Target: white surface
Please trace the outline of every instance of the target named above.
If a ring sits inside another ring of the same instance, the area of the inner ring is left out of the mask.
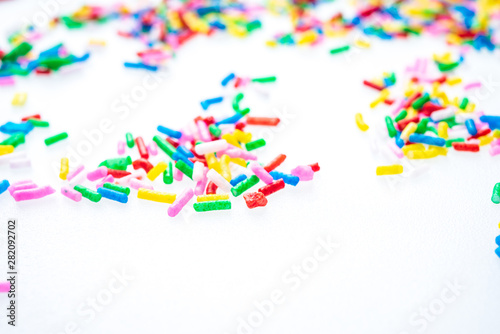
[[[364,112],[367,122],[381,121],[384,109],[368,110],[375,93],[361,86],[361,81],[394,70],[400,79],[405,66],[416,58],[447,50],[443,42],[420,39],[392,43],[375,40],[372,49],[354,54],[349,62],[344,55],[329,56],[328,49],[343,42],[333,39],[316,48],[265,48],[264,41],[277,31],[274,17],[263,22],[268,28],[240,41],[220,34],[212,38],[197,38],[185,46],[168,66],[165,80],[123,121],[112,110],[112,103],[141,83],[147,72],[124,69],[122,63],[143,47],[137,42],[115,38],[116,24],[69,32],[59,31],[46,38],[40,48],[63,41],[80,51],[91,36],[108,40],[108,47],[96,52],[78,73],[19,79],[16,88],[0,89],[0,123],[38,112],[52,125],[47,129],[37,129],[28,136],[26,147],[34,168],[23,172],[0,166],[0,177],[15,180],[33,178],[38,184],[62,185],[50,166],[85,137],[81,131],[95,129],[103,117],[111,118],[115,128],[84,161],[91,168],[104,159],[116,155],[116,143],[128,131],[151,139],[158,124],[178,128],[201,112],[199,101],[221,94],[220,81],[228,72],[251,76],[277,75],[278,83],[262,87],[271,94],[268,100],[248,92],[244,102],[255,115],[273,115],[272,109],[287,110],[292,115],[278,133],[266,135],[270,145],[259,154],[265,162],[279,153],[288,154],[284,169],[319,161],[322,168],[313,181],[272,195],[266,209],[247,210],[241,198],[234,201],[230,212],[184,215],[170,220],[165,205],[132,199],[127,206],[108,201],[74,203],[61,195],[27,203],[15,203],[10,196],[0,196],[2,228],[0,272],[6,272],[5,229],[7,217],[19,219],[19,273],[18,326],[15,330],[6,325],[6,295],[0,295],[1,333],[65,333],[65,327],[74,322],[81,333],[237,333],[238,317],[247,319],[255,310],[254,302],[269,299],[273,290],[284,291],[284,300],[254,333],[417,333],[421,327],[409,322],[414,313],[440,296],[448,281],[458,281],[465,289],[424,331],[428,333],[498,333],[500,301],[500,261],[494,253],[494,239],[499,233],[498,207],[489,202],[492,187],[500,179],[500,159],[490,157],[485,150],[479,154],[455,153],[429,161],[431,172],[417,179],[408,179],[393,187],[375,175],[375,166],[385,161],[370,154],[367,135],[355,128],[354,113]],[[295,290],[281,277],[290,277],[289,269],[311,255],[318,245],[317,238],[330,238],[341,245]],[[92,321],[76,312],[88,298],[95,298],[121,268],[135,277]],[[483,53],[470,55],[460,74],[470,80],[491,74],[496,82],[500,81],[498,56]],[[0,18],[4,32],[22,13],[36,11],[38,7],[9,2],[0,4]],[[42,139],[63,130],[70,134],[69,141],[46,148]],[[24,108],[14,109],[9,105],[14,92],[28,91],[30,100]],[[487,112],[498,114],[499,97],[498,90],[481,103]],[[214,112],[230,112],[230,102],[211,108]],[[185,184],[159,188],[180,192]]]

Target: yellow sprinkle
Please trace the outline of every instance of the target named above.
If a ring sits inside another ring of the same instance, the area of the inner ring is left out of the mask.
[[[229,133],[227,133],[223,135],[222,134],[221,138],[226,140],[229,144],[235,146],[239,148],[241,148],[241,147],[234,135]]]
[[[213,169],[219,173],[220,175],[221,171],[220,163],[218,160],[215,156],[214,153],[210,153],[205,155],[206,161],[207,161],[207,165],[209,169]]]
[[[495,129],[494,131],[493,129],[492,136],[495,138],[500,138],[500,131],[499,129]]]
[[[247,164],[245,160],[242,158],[231,158],[230,162],[234,163],[235,164],[239,165],[246,168]]]
[[[205,195],[197,196],[197,202],[218,201],[219,200],[228,200],[229,198],[229,194],[211,194],[209,195]]]
[[[431,146],[428,151],[429,152],[432,152],[433,155],[435,152],[436,156],[439,155],[446,156],[448,151],[447,148],[443,147],[433,146]]]
[[[408,152],[417,150],[421,150],[421,151],[425,150],[425,145],[420,143],[416,143],[414,144],[406,145],[401,148],[402,151],[406,156]]]
[[[221,158],[220,160],[221,174],[227,181],[231,181],[232,177],[231,175],[231,171],[229,166],[230,158],[228,155],[224,154]]]
[[[452,45],[462,45],[462,39],[457,35],[453,34],[449,34],[446,39],[447,43],[451,44]]]
[[[369,126],[364,122],[363,117],[361,113],[357,113],[355,116],[355,120],[356,124],[361,131],[367,131],[369,128]]]
[[[438,136],[445,139],[448,139],[448,129],[449,127],[447,123],[445,122],[439,122],[438,127]]]
[[[490,135],[484,135],[486,136],[479,137],[479,144],[480,146],[484,146],[489,144],[493,141],[494,137]]]
[[[277,42],[272,40],[268,40],[270,41],[266,41],[266,46],[271,47],[275,47],[277,46]]]
[[[27,93],[16,93],[13,98],[12,103],[13,106],[22,106],[26,103],[27,97]]]
[[[0,156],[3,155],[10,154],[10,153],[14,152],[14,146],[10,145],[0,145]]]
[[[438,151],[429,149],[429,150],[422,151],[418,150],[410,151],[407,156],[409,159],[428,159],[436,157],[438,155]]]
[[[403,172],[403,166],[401,165],[390,165],[388,166],[378,166],[376,170],[376,175],[378,176],[387,175],[391,175],[402,174]]]
[[[146,189],[140,188],[138,191],[138,195],[136,196],[140,199],[143,199],[158,202],[171,204],[175,201],[176,197],[176,194],[162,192]]]
[[[410,122],[401,133],[400,138],[406,142],[408,141],[410,135],[414,133],[415,132],[417,128],[417,124],[413,122]]]
[[[371,44],[367,41],[362,40],[360,39],[356,39],[354,43],[357,47],[366,49],[371,47]]]
[[[168,164],[162,161],[155,166],[147,173],[147,176],[149,180],[153,181],[162,173],[168,168]]]
[[[59,175],[60,179],[65,180],[67,179],[67,176],[69,172],[69,159],[64,157],[61,160],[60,174]]]
[[[311,31],[304,32],[301,37],[297,42],[297,44],[301,45],[304,44],[310,44],[314,42],[317,38],[317,34],[313,31],[309,30]]]
[[[467,113],[471,113],[475,111],[476,106],[477,105],[473,103],[469,103],[466,108],[465,111]]]
[[[89,41],[89,45],[102,46],[106,46],[106,41],[102,40],[92,39]]]
[[[390,93],[391,92],[387,89],[383,89],[385,90],[382,90],[378,98],[371,103],[370,106],[372,108],[374,108],[379,104],[384,101],[389,97]]]
[[[456,78],[448,78],[446,82],[447,82],[448,85],[452,86],[462,83],[462,79],[458,77],[454,77]]]
[[[238,129],[236,129],[233,134],[237,141],[243,143],[247,143],[251,141],[252,139],[252,134],[249,132],[244,132]]]

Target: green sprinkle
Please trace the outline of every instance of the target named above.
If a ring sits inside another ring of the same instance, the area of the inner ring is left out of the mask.
[[[69,57],[61,58],[58,57],[48,58],[40,60],[38,66],[44,67],[53,70],[57,70],[64,66],[70,65],[74,62],[72,57],[68,56]]]
[[[231,202],[226,200],[222,201],[218,201],[198,202],[194,203],[193,207],[195,211],[199,212],[203,212],[221,210],[227,210],[231,209]]]
[[[127,145],[129,148],[133,148],[135,146],[135,142],[132,134],[130,133],[126,133],[126,141]]]
[[[216,125],[215,124],[211,124],[209,127],[209,130],[211,134],[215,137],[219,137],[221,136],[221,132],[220,128]]]
[[[465,110],[469,103],[469,99],[465,97],[465,99],[464,97],[460,105],[460,109]]]
[[[173,182],[173,167],[172,162],[169,161],[168,167],[163,173],[163,180],[164,184],[172,184]]]
[[[15,61],[16,61],[18,57],[20,57],[24,56],[30,52],[32,48],[32,45],[26,42],[23,42],[17,46],[12,50],[10,52],[3,56],[2,61],[6,62]]]
[[[68,138],[68,134],[65,132],[58,134],[48,138],[44,141],[47,146],[49,146],[60,141],[65,139]]]
[[[43,121],[35,119],[29,119],[28,122],[32,124],[35,127],[48,127],[49,125],[50,124],[46,121]]]
[[[171,158],[173,159],[174,154],[176,151],[175,147],[173,147],[170,143],[158,136],[154,136],[153,139],[153,140],[160,149]]]
[[[130,195],[130,189],[129,187],[125,187],[107,182],[103,184],[103,187],[109,189],[126,194],[127,196]]]
[[[82,196],[88,199],[93,202],[97,202],[96,203],[100,201],[102,197],[101,194],[90,189],[82,186],[80,185],[75,185],[74,189],[82,194]]]
[[[491,201],[496,204],[500,204],[500,183],[496,183],[493,189],[492,198],[491,196]]]
[[[394,138],[396,136],[397,132],[395,128],[394,124],[390,116],[386,116],[385,119],[386,125],[390,138]]]
[[[424,134],[427,130],[427,126],[430,119],[428,118],[424,118],[422,119],[421,119],[417,126],[417,128],[415,132],[419,134]]]
[[[266,145],[266,143],[264,139],[259,139],[245,144],[247,151],[251,151],[264,146]]]
[[[465,139],[463,138],[458,138],[456,139],[451,139],[446,141],[446,147],[451,147],[454,142],[465,142]]]
[[[406,119],[407,113],[408,115],[407,110],[402,110],[395,118],[394,122],[399,122],[399,121],[404,119],[405,117]]]
[[[257,184],[260,180],[256,175],[252,175],[251,177],[237,184],[235,187],[231,188],[231,191],[234,196],[237,197],[250,188]]]
[[[187,176],[192,179],[193,169],[182,160],[178,160],[175,165],[175,167],[181,171],[181,172]]]
[[[420,110],[423,106],[426,103],[430,101],[430,97],[429,94],[426,93],[425,95],[413,102],[412,107],[416,110]]]
[[[83,22],[77,21],[68,16],[62,16],[61,19],[65,26],[70,29],[75,29],[83,27],[85,25]]]
[[[124,170],[126,170],[128,166],[132,164],[132,160],[130,156],[126,156],[128,157],[120,158],[108,159],[104,161],[99,164],[99,167],[104,166],[111,169]]]
[[[278,79],[274,76],[270,76],[268,77],[256,78],[252,79],[252,82],[265,83],[275,82]]]
[[[450,71],[454,69],[460,65],[460,63],[458,62],[448,64],[444,64],[439,62],[437,62],[438,68],[441,72],[445,72]]]
[[[335,54],[341,53],[349,50],[351,46],[347,45],[345,46],[344,46],[330,50],[330,54],[334,55]]]
[[[242,93],[238,93],[234,98],[232,102],[232,106],[234,110],[235,111],[239,113],[240,112],[240,108],[239,104],[244,97],[244,94]]]
[[[11,145],[15,147],[16,147],[21,144],[25,143],[25,135],[22,133],[15,133],[0,143],[0,145]]]
[[[249,22],[246,26],[247,33],[248,32],[250,32],[256,29],[262,28],[261,27],[262,25],[260,21],[256,20],[255,21]]]

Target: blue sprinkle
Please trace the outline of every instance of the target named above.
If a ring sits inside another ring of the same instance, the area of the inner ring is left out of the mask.
[[[300,177],[289,174],[285,174],[277,171],[271,171],[270,174],[273,178],[275,180],[283,179],[283,181],[287,184],[294,186],[296,186],[299,182],[299,178]]]
[[[112,200],[122,203],[127,203],[128,201],[128,197],[126,194],[110,189],[101,187],[97,189],[97,192],[103,197]]]
[[[222,120],[216,123],[217,126],[221,124],[234,124],[238,122],[238,121],[244,116],[236,112],[236,114],[232,116]]]
[[[201,102],[201,105],[204,110],[207,110],[210,105],[222,102],[223,101],[223,97],[215,97],[217,98],[213,98],[205,100]]]
[[[0,127],[0,132],[11,135],[20,132],[26,135],[27,134],[32,131],[34,127],[30,122],[22,123],[16,123],[8,122],[1,126]]]
[[[241,174],[231,180],[230,183],[233,187],[240,183],[241,182],[247,179],[247,176],[245,174]]]
[[[225,87],[231,80],[235,78],[235,74],[234,73],[230,73],[229,75],[222,80],[221,85]]]
[[[0,194],[1,194],[7,190],[9,188],[10,184],[8,180],[2,180],[4,181],[0,182]]]
[[[181,138],[182,134],[181,132],[173,130],[163,126],[159,125],[157,128],[158,131],[172,138],[176,138],[177,139]]]
[[[142,63],[135,63],[125,62],[124,65],[125,67],[130,68],[141,69],[145,69],[151,71],[156,71],[158,70],[158,66],[147,65]]]
[[[194,158],[194,154],[189,150],[183,146],[181,145],[180,144],[177,148],[177,152],[178,152],[184,155],[185,157],[190,158]]]
[[[442,147],[446,145],[446,140],[442,138],[438,137],[433,137],[425,135],[417,134],[416,135],[415,133],[410,135],[409,140],[410,142],[415,143],[419,143]]]
[[[474,120],[470,119],[467,119],[465,122],[465,124],[467,128],[467,130],[471,136],[475,136],[477,133],[477,129]]]

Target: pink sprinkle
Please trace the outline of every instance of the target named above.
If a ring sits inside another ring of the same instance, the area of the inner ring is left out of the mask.
[[[95,170],[88,173],[87,175],[87,179],[90,181],[95,181],[102,178],[106,177],[108,174],[108,168],[104,166],[101,166]]]
[[[255,162],[251,162],[248,167],[250,168],[257,177],[265,183],[269,184],[275,181],[273,178],[259,163]]]
[[[62,187],[61,189],[61,193],[68,198],[76,202],[77,202],[81,201],[82,197],[82,194],[72,188],[68,187]]]
[[[31,189],[37,188],[38,186],[30,180],[26,180],[24,181],[20,181],[15,183],[10,186],[9,186],[8,190],[11,195],[16,191],[20,190]]]
[[[225,151],[224,154],[226,154],[232,158],[242,158],[245,160],[257,160],[257,156],[253,154],[235,147]]]
[[[314,172],[310,166],[299,166],[297,167],[291,171],[291,174],[295,176],[298,176],[300,181],[309,181],[313,179],[314,173]]]
[[[103,186],[104,183],[112,183],[114,182],[114,178],[112,174],[108,175],[99,182],[96,185],[96,189],[97,189]]]
[[[10,282],[0,282],[0,293],[6,293],[10,291]]]
[[[67,176],[67,181],[70,181],[80,173],[84,170],[84,166],[82,165],[81,165],[74,170],[75,171],[70,172]]]
[[[0,86],[7,86],[14,85],[15,83],[15,81],[13,77],[0,77]]]
[[[182,181],[183,177],[183,173],[178,169],[175,167],[173,167],[173,176],[174,180],[178,181]]]
[[[489,154],[492,156],[496,156],[496,155],[500,154],[500,145],[496,144],[495,146],[490,146],[489,150]]]
[[[205,168],[202,179],[197,182],[195,189],[195,195],[198,196],[203,195],[204,192],[207,184],[208,183],[208,179],[206,175],[207,171],[208,173],[208,168],[205,167]]]
[[[200,139],[205,142],[210,142],[212,139],[208,128],[205,122],[201,120],[197,121],[198,131],[200,135]]]
[[[158,154],[158,149],[157,145],[154,141],[152,142],[148,145],[148,151],[150,155],[155,156]]]
[[[402,159],[404,157],[404,153],[402,151],[393,141],[389,141],[388,144],[389,149],[398,157],[396,158]]]
[[[194,191],[190,188],[186,188],[180,195],[176,197],[176,199],[172,205],[168,208],[167,212],[170,217],[175,217],[182,209],[191,199],[194,195]]]
[[[146,189],[155,190],[152,188],[154,187],[150,185],[140,181],[134,178],[133,177],[130,181],[130,187],[131,187],[136,190],[141,188]]]
[[[468,90],[476,88],[480,88],[482,86],[481,82],[472,82],[474,83],[470,83],[464,86],[464,90]]]
[[[15,191],[12,196],[13,196],[16,201],[22,201],[42,198],[51,194],[55,193],[55,191],[52,187],[48,186],[44,186],[39,188]]]
[[[118,141],[117,147],[117,151],[119,155],[121,155],[125,154],[125,149],[126,143],[123,141]]]

